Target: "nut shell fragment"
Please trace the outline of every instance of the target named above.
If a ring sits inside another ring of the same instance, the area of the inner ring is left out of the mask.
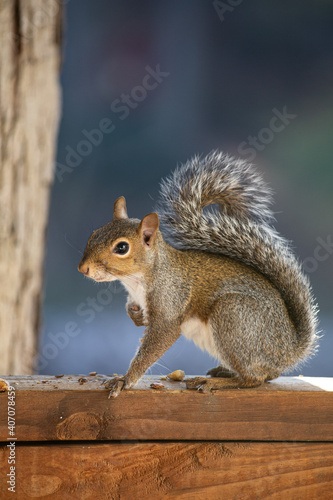
[[[182,370],[177,370],[167,375],[168,379],[170,379],[176,381],[181,381],[183,380],[185,376],[185,372]]]
[[[160,390],[164,388],[164,385],[158,382],[153,382],[155,383],[151,383],[150,386],[152,388],[158,390]]]
[[[1,378],[0,381],[0,392],[4,392],[9,390],[10,386],[10,385],[6,380]]]

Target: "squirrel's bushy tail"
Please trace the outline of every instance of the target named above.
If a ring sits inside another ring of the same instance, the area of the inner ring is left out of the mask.
[[[288,242],[281,237],[270,224],[274,219],[270,206],[271,200],[271,191],[251,165],[242,160],[238,160],[220,153],[214,152],[204,158],[195,157],[182,166],[176,169],[170,177],[162,181],[160,202],[158,210],[165,233],[171,244],[181,249],[196,249],[225,255],[250,265],[269,279],[280,292],[296,330],[298,341],[299,360],[315,351],[317,343],[317,312],[309,282],[302,270],[301,266],[291,251]],[[219,211],[203,211],[208,205],[218,205]]]

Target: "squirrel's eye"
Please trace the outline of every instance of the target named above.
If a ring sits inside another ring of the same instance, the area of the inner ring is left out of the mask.
[[[114,249],[114,253],[121,255],[125,255],[129,250],[129,244],[123,240],[116,245]]]

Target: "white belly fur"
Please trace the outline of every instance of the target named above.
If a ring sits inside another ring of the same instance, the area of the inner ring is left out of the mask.
[[[217,350],[213,336],[212,329],[210,323],[203,323],[200,319],[196,318],[192,318],[182,323],[181,328],[181,333],[188,339],[193,341],[200,349],[205,350],[212,356],[219,361],[221,365],[225,368],[232,370],[232,367],[224,358],[220,347],[220,352]]]
[[[120,280],[125,287],[129,295],[130,301],[136,303],[141,309],[146,310],[146,293],[142,277],[140,276],[133,275],[128,277],[124,277]]]
[[[181,331],[184,336],[195,343],[199,347],[203,350],[205,350],[214,357],[222,362],[221,358],[218,354],[213,337],[211,326],[209,323],[203,323],[200,319],[196,318],[192,318],[182,323],[181,327]]]

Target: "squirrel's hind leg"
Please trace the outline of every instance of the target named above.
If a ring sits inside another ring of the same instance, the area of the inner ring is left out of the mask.
[[[207,375],[212,377],[227,378],[231,378],[235,377],[236,373],[226,368],[221,365],[218,366],[209,370],[206,374]]]
[[[279,330],[283,317],[283,311],[277,311],[278,321],[276,319],[275,311],[271,312],[261,297],[238,293],[226,293],[219,298],[212,312],[210,321],[214,340],[218,351],[221,355],[221,361],[225,360],[228,368],[218,367],[207,373],[213,377],[221,377],[227,379],[214,382],[222,388],[241,387],[256,387],[279,376],[284,368],[279,356],[276,356],[274,343],[279,341]],[[268,305],[272,308],[276,305],[269,302]],[[288,328],[287,321],[284,329],[286,332]]]
[[[244,388],[251,388],[260,386],[265,380],[252,379],[242,380],[239,376],[234,376],[230,378],[225,378],[215,377],[213,378],[197,377],[185,379],[187,389],[196,389],[202,392],[206,393],[215,390],[220,390]]]

